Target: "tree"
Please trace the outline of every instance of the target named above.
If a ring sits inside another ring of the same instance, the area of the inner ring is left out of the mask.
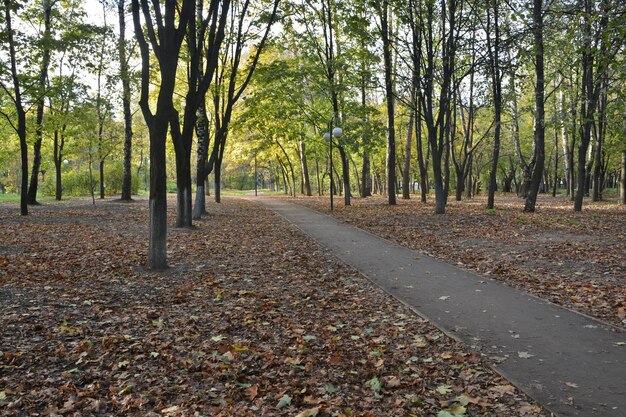
[[[150,212],[149,229],[149,244],[147,266],[150,269],[158,270],[167,268],[167,253],[166,249],[167,227],[166,147],[168,128],[175,113],[173,101],[177,69],[181,47],[186,33],[189,21],[193,16],[195,1],[185,0],[179,5],[177,0],[166,0],[161,10],[160,6],[156,8],[151,7],[147,0],[132,0],[132,10],[135,34],[140,50],[142,63],[140,100],[139,104],[150,133],[150,187],[149,208]],[[152,54],[159,68],[160,82],[155,112],[151,109],[149,101],[151,61]],[[146,25],[147,39],[142,26],[141,12]]]
[[[123,181],[121,199],[128,202],[132,199],[131,190],[132,170],[131,172],[132,149],[132,141],[133,135],[132,124],[131,101],[130,80],[129,67],[127,55],[127,46],[125,36],[126,25],[125,22],[125,12],[126,14],[125,0],[118,0],[117,8],[118,8],[119,31],[118,44],[118,54],[120,66],[120,78],[122,85],[122,101],[125,127],[124,132],[124,152],[123,175]]]
[[[380,22],[380,32],[383,45],[384,69],[386,105],[387,109],[387,146],[386,161],[388,202],[391,206],[396,204],[396,154],[395,131],[395,103],[393,79],[392,75],[393,71],[391,35],[392,31],[390,24],[390,16],[391,12],[388,0],[383,0],[381,4],[376,3],[378,15]],[[408,181],[403,185],[405,190],[408,190]]]
[[[487,209],[494,209],[494,200],[497,183],[497,172],[500,149],[501,121],[502,113],[502,73],[500,59],[501,40],[500,15],[499,0],[488,0],[487,11],[487,44],[489,67],[489,71],[491,78],[491,82],[494,110],[494,144],[489,182]],[[493,37],[492,39],[491,25],[493,25]],[[541,52],[543,58],[543,48]]]
[[[28,159],[26,113],[24,106],[22,95],[22,89],[17,67],[17,58],[16,45],[13,26],[12,25],[12,13],[16,8],[15,4],[9,0],[4,0],[4,5],[6,32],[9,47],[10,69],[10,79],[12,87],[8,86],[3,78],[0,85],[10,98],[15,109],[17,121],[16,121],[2,110],[2,114],[17,134],[19,138],[20,146],[21,170],[21,187],[20,212],[22,216],[28,215]],[[2,73],[6,73],[4,67]]]
[[[577,186],[574,203],[574,211],[581,211],[585,193],[588,168],[586,163],[587,153],[591,140],[602,87],[612,62],[624,43],[624,36],[619,28],[623,28],[624,20],[623,5],[619,5],[610,0],[601,0],[596,8],[596,2],[592,0],[580,0],[579,10],[582,14],[582,42],[580,46],[582,76],[581,81],[581,91],[579,134],[577,182]]]
[[[215,201],[220,202],[221,194],[220,183],[221,167],[230,124],[234,108],[249,84],[255,71],[264,47],[270,34],[271,27],[277,19],[280,0],[270,0],[271,7],[269,13],[263,8],[255,8],[249,0],[244,0],[240,4],[236,2],[231,5],[231,19],[228,40],[228,44],[220,50],[221,69],[215,75],[213,102],[213,111],[215,136],[211,158],[214,162],[215,188]],[[241,67],[245,51],[250,53],[247,67],[243,70]],[[204,178],[210,173],[209,166],[206,166]],[[258,41],[257,45],[251,47],[252,41]]]
[[[43,18],[44,28],[41,40],[42,57],[37,85],[38,84],[36,112],[36,138],[33,151],[33,168],[31,174],[30,184],[28,188],[28,204],[38,204],[37,199],[38,184],[41,162],[41,148],[43,137],[43,124],[45,97],[45,93],[51,54],[51,20],[52,10],[56,2],[52,0],[41,0],[41,6],[43,13]]]
[[[532,24],[535,71],[535,109],[534,148],[535,154],[533,159],[535,163],[533,169],[525,204],[524,211],[529,212],[534,212],[536,201],[543,175],[545,159],[545,103],[544,92],[545,88],[544,69],[544,47],[543,36],[544,24],[543,17],[544,13],[543,8],[543,0],[533,0],[533,26]]]

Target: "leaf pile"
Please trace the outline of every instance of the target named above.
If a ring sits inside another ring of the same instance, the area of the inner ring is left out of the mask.
[[[98,202],[95,208],[82,200],[36,207],[28,218],[15,217],[14,207],[0,206],[0,227],[4,235],[0,251],[0,303],[3,323],[0,332],[0,415],[9,416],[34,414],[56,416],[115,415],[158,416],[301,416],[535,416],[547,414],[504,379],[486,367],[478,355],[468,351],[337,260],[275,214],[248,201],[229,200],[209,206],[211,214],[197,223],[197,230],[170,229],[169,254],[171,269],[162,273],[147,272],[140,267],[147,249],[147,212],[145,203]]]
[[[422,203],[415,197],[411,200],[398,200],[398,205],[390,207],[382,197],[352,200],[352,206],[347,208],[339,204],[333,214],[347,222],[402,245],[492,277],[540,297],[617,325],[626,326],[626,207],[608,203],[589,203],[581,213],[575,213],[566,199],[540,195],[536,213],[522,213],[523,200],[515,197],[498,197],[495,210],[487,210],[484,197],[462,202],[449,201],[446,215],[435,215],[433,202]],[[300,198],[295,201],[324,212],[329,212],[327,198]]]

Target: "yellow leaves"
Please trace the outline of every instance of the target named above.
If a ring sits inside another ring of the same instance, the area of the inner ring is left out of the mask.
[[[510,395],[514,394],[516,388],[511,385],[496,385],[496,386],[489,388],[489,390],[501,396],[506,395]]]
[[[161,413],[167,416],[170,415],[171,415],[179,411],[179,407],[177,406],[170,406],[172,407],[165,408],[161,410]]]
[[[223,299],[224,294],[224,290],[220,288],[217,288],[215,291],[214,300],[218,301]]]
[[[80,328],[68,326],[66,324],[59,326],[58,329],[57,329],[59,333],[64,333],[71,336],[79,335],[83,332]]]
[[[452,387],[448,385],[440,385],[434,390],[438,393],[442,395],[452,392]]]
[[[317,416],[320,410],[320,407],[317,407],[306,410],[305,410],[296,415],[295,417],[313,417]]]
[[[448,351],[441,353],[440,356],[441,358],[445,360],[453,359],[452,358],[453,356],[452,352]]]
[[[428,346],[428,343],[424,337],[420,336],[416,336],[414,339],[414,341],[412,344],[412,346],[420,348],[424,348]]]

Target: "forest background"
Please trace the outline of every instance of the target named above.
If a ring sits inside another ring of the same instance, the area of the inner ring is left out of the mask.
[[[423,202],[434,197],[436,213],[444,213],[448,199],[487,195],[487,208],[494,209],[496,192],[516,192],[525,211],[534,211],[538,192],[569,195],[575,211],[581,211],[586,194],[595,202],[607,198],[626,203],[626,114],[624,50],[626,5],[614,0],[503,2],[499,0],[386,1],[183,1],[149,2],[46,0],[30,3],[3,1],[1,26],[0,187],[3,193],[20,193],[22,215],[43,196],[90,195],[94,198],[121,194],[123,199],[147,191],[156,203],[150,227],[155,232],[155,213],[163,211],[164,192],[177,192],[177,226],[188,226],[204,212],[205,194],[212,193],[219,202],[221,188],[250,189],[256,186],[295,195],[328,194],[331,190],[349,206],[351,195],[384,194],[393,206],[400,191],[405,199],[418,192]],[[192,214],[192,191],[197,196]]]

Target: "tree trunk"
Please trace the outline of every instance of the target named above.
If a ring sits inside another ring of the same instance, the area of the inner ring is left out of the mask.
[[[361,174],[362,178],[361,182],[362,184],[361,191],[361,197],[365,198],[372,195],[372,185],[371,170],[369,154],[367,151],[364,151],[362,161],[362,169]]]
[[[389,17],[389,0],[383,0],[380,9],[381,34],[383,45],[386,101],[388,122],[387,129],[386,168],[388,196],[388,202],[391,206],[396,204],[396,155],[395,132],[395,101],[392,74],[393,70],[391,41],[389,37],[390,32]]]
[[[344,202],[345,206],[350,206],[351,204],[350,176],[348,159],[345,150],[343,146],[337,145],[340,155],[342,170],[342,174],[344,198]]]
[[[124,146],[123,175],[121,199],[125,201],[132,201],[132,172],[131,168],[132,152],[132,139],[133,135],[132,126],[131,99],[130,82],[128,64],[126,56],[125,25],[125,0],[118,0],[118,7],[119,27],[118,50],[120,65],[120,77],[122,84],[122,99],[124,119]]]
[[[500,58],[500,49],[499,0],[491,0],[493,3],[493,17],[494,31],[493,46],[491,43],[491,34],[489,28],[487,35],[490,64],[490,69],[492,80],[492,88],[494,103],[494,144],[489,181],[487,209],[494,209],[495,192],[497,187],[497,172],[500,148],[501,121],[502,107],[502,94]],[[491,21],[488,13],[487,21],[488,29]],[[486,9],[491,10],[491,5]]]
[[[50,36],[51,16],[52,8],[55,2],[54,1],[44,0],[43,5],[44,18],[43,51],[40,72],[38,80],[38,93],[36,115],[36,138],[33,149],[33,167],[31,175],[30,184],[28,188],[28,204],[34,205],[38,204],[37,200],[38,182],[41,164],[41,150],[43,134],[44,99],[49,66],[51,53],[50,46]]]
[[[147,267],[152,270],[162,270],[167,268],[167,201],[166,148],[165,144],[167,139],[168,123],[168,116],[160,116],[158,109],[152,123],[152,127],[150,137],[150,171],[149,226],[149,243]]]
[[[607,91],[608,89],[608,80],[604,80],[598,108],[598,116],[596,141],[594,161],[593,176],[592,201],[597,202],[602,200],[602,184],[603,162],[603,145],[606,128],[605,113],[608,97]]]
[[[620,204],[626,204],[626,148],[622,152],[622,157],[621,172],[619,182],[619,200]]]
[[[61,171],[63,160],[62,148],[61,144],[59,140],[59,133],[58,129],[54,131],[53,152],[53,156],[55,168],[55,199],[59,202],[62,198],[62,178]]]
[[[531,181],[526,200],[524,210],[526,212],[534,212],[537,198],[543,175],[545,158],[545,125],[544,120],[545,114],[544,101],[544,56],[543,33],[543,0],[534,0],[533,5],[533,28],[535,60],[535,130],[534,134],[535,154],[535,163]]]
[[[105,162],[102,158],[99,162],[99,189],[100,199],[104,199],[105,197],[105,191],[104,174],[104,170]]]
[[[564,175],[566,183],[566,192],[570,198],[573,194],[572,162],[571,151],[569,144],[568,131],[564,122],[561,120],[560,125],[563,157],[564,171]],[[564,96],[563,91],[559,91],[558,97],[559,103],[559,112],[562,119],[565,115],[564,104]]]
[[[206,111],[206,104],[204,99],[202,99],[198,109],[198,116],[196,122],[197,152],[196,179],[196,195],[192,218],[195,219],[200,219],[202,215],[206,214],[206,192],[209,187],[205,188],[205,184],[209,181],[205,170],[206,164],[207,166],[209,138],[208,125],[209,127]]]
[[[432,151],[433,159],[433,171],[435,194],[435,214],[445,214],[446,201],[446,197],[444,194],[444,186],[442,174],[441,169],[441,154],[437,151]],[[437,163],[434,161],[440,161]]]
[[[420,108],[418,103],[417,106],[417,114],[415,120],[416,141],[416,145],[419,173],[420,171],[420,184],[421,202],[425,204],[427,200],[428,188],[428,172],[423,153],[423,143],[421,133],[421,113]],[[418,100],[419,103],[419,97]]]
[[[300,142],[301,165],[302,171],[302,175],[303,187],[307,197],[312,195],[310,180],[309,176],[307,159],[306,154],[306,145],[303,139]]]
[[[17,116],[17,126],[13,126],[18,136],[20,144],[21,172],[20,195],[20,212],[22,216],[28,215],[28,147],[26,135],[26,113],[23,107],[21,95],[21,91],[17,69],[17,57],[15,47],[14,37],[12,28],[11,11],[13,7],[10,0],[4,0],[5,19],[7,38],[9,48],[9,52],[11,72],[11,79],[13,83],[13,101]]]
[[[320,174],[319,163],[318,158],[316,152],[314,155],[316,174],[317,188],[318,196],[322,196],[323,194],[322,186],[322,182],[320,178]]]
[[[411,178],[410,174],[411,160],[411,149],[413,132],[413,128],[415,116],[415,112],[411,111],[408,124],[407,135],[405,150],[403,172],[403,199],[410,199],[410,191]]]

